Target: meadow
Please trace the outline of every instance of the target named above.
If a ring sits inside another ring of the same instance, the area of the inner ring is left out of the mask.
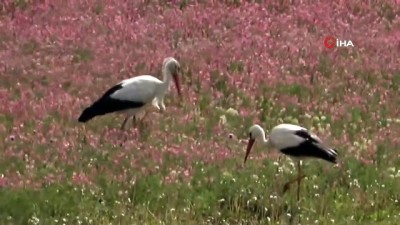
[[[353,1],[303,0],[255,1],[233,0],[210,1],[120,0],[1,0],[0,9],[0,224],[97,224],[255,224],[397,224],[400,219],[400,96],[400,5],[398,1],[381,0]],[[109,87],[123,79],[142,74],[152,74],[161,78],[161,62],[167,56],[173,56],[181,62],[183,100],[179,101],[174,88],[166,98],[166,113],[152,112],[144,119],[148,127],[140,133],[134,126],[124,132],[118,130],[123,116],[103,116],[83,125],[77,122],[79,114]],[[292,161],[275,151],[256,146],[247,163],[243,165],[249,126],[259,122],[267,131],[281,122],[299,124],[308,128],[339,151],[339,165],[335,166],[318,160],[305,161],[303,169],[307,177],[303,180],[301,200],[297,203],[295,187],[282,194],[283,185],[297,173]],[[354,48],[326,48],[323,42],[327,35],[354,42]],[[127,135],[127,141],[121,142],[121,135]]]

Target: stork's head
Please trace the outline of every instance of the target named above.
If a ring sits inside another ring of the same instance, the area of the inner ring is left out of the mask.
[[[181,92],[179,80],[180,72],[181,68],[180,64],[175,58],[171,57],[168,57],[164,59],[163,64],[163,70],[165,71],[164,74],[168,76],[172,76],[174,82],[178,92],[179,96],[181,96]]]
[[[261,141],[265,142],[265,134],[264,130],[260,125],[256,124],[250,127],[248,135],[249,135],[249,139],[246,151],[245,160],[244,158],[244,163],[246,162],[248,157],[255,142],[256,141]]]

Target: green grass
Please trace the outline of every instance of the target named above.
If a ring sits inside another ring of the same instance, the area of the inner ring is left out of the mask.
[[[91,50],[86,48],[79,48],[75,50],[72,60],[73,63],[76,63],[87,62],[93,59],[93,54]]]
[[[347,222],[354,224],[369,222],[376,224],[395,224],[399,217],[399,182],[373,167],[368,167],[351,158],[346,158],[346,163],[342,169],[335,168],[325,172],[325,176],[318,176],[325,167],[322,163],[306,164],[304,168],[309,177],[303,182],[302,191],[303,198],[299,205],[295,202],[294,187],[284,195],[280,193],[283,183],[293,175],[287,174],[291,167],[286,159],[277,166],[267,159],[260,165],[251,164],[246,168],[238,169],[239,161],[227,161],[224,166],[195,164],[196,171],[190,183],[179,182],[172,184],[163,183],[162,174],[154,174],[138,178],[133,183],[112,181],[107,177],[99,177],[95,185],[81,187],[65,183],[44,186],[38,190],[26,189],[12,190],[5,188],[0,190],[0,224],[28,224],[35,217],[42,224],[59,224],[55,221],[62,221],[66,224],[75,224],[79,221],[83,224],[102,224],[106,223],[119,224],[135,224],[141,221],[147,224],[235,224],[246,221],[250,224],[286,224],[284,220],[296,220],[300,217],[304,223],[333,224]],[[168,164],[172,164],[176,161],[172,159]],[[285,168],[282,173],[278,170]]]
[[[21,46],[21,53],[24,54],[31,54],[35,52],[36,51],[38,47],[38,43],[33,40],[31,40],[25,43]]]
[[[375,162],[369,165],[363,163],[358,159],[359,155],[338,146],[342,164],[340,168],[331,166],[321,161],[308,161],[303,168],[308,177],[303,181],[301,201],[297,204],[294,185],[286,194],[281,193],[284,183],[296,175],[296,170],[287,158],[277,161],[273,159],[256,160],[252,159],[243,167],[242,163],[245,144],[228,143],[233,150],[233,156],[225,160],[208,164],[196,159],[189,164],[183,156],[167,153],[161,154],[164,162],[158,169],[143,175],[138,168],[131,167],[130,160],[137,159],[142,167],[155,168],[157,165],[146,152],[135,152],[116,165],[112,160],[124,150],[103,138],[100,149],[94,148],[84,141],[67,154],[79,156],[79,161],[69,164],[61,161],[51,164],[39,161],[35,163],[35,180],[43,180],[48,174],[62,174],[65,178],[58,182],[50,184],[43,182],[41,188],[0,188],[0,224],[184,224],[296,224],[300,220],[302,224],[394,224],[398,221],[400,209],[399,180],[394,176],[400,163],[396,158],[397,145],[389,143],[376,143],[377,151],[373,157]],[[259,118],[267,130],[279,122],[301,123],[308,127],[326,128],[329,123],[333,136],[341,136],[344,128],[351,141],[358,141],[356,148],[361,151],[365,150],[366,144],[359,137],[364,128],[371,126],[374,122],[366,111],[359,107],[354,107],[348,112],[348,116],[334,122],[331,117],[323,112],[305,112],[302,108],[278,103],[272,96],[297,96],[301,102],[311,101],[319,96],[311,95],[312,89],[298,84],[292,85],[279,84],[274,89],[262,88],[263,95],[257,98],[255,107],[261,109]],[[240,137],[245,137],[246,131],[237,128],[243,126],[247,129],[252,123],[253,117],[243,117],[225,112],[235,101],[221,101],[219,110],[210,110],[215,103],[210,93],[203,93],[197,104],[198,111],[191,122],[179,124],[174,117],[168,116],[157,125],[159,129],[178,134],[182,133],[203,143],[222,142],[225,137],[215,137],[212,132],[222,115],[228,120],[225,126]],[[112,172],[119,175],[128,169],[127,179],[122,182],[112,178],[109,174],[98,172],[91,185],[81,186],[71,183],[74,172],[81,171],[89,174],[92,170]],[[33,171],[25,166],[28,163],[17,157],[9,157],[0,166],[1,171],[16,172],[26,175]],[[47,155],[49,163],[55,161],[59,155],[57,146],[50,142],[43,145],[33,144],[32,152],[39,155]],[[67,130],[75,127],[57,112],[49,114],[42,122],[44,130],[49,130],[54,123],[64,124]],[[110,117],[103,117],[85,127],[93,133],[102,133],[105,126],[113,126],[118,119]],[[192,178],[187,180],[179,173],[172,184],[164,179],[173,171],[180,168],[192,168]],[[146,146],[150,144],[160,149],[166,144],[162,140],[142,139]],[[233,92],[233,88],[226,84],[220,87],[220,91],[230,93],[234,96],[244,96],[241,92]],[[10,128],[14,118],[3,114],[0,118],[4,126]],[[181,136],[169,139],[168,145],[182,143]],[[15,146],[24,150],[28,145],[7,143],[4,147]],[[264,149],[257,146],[252,155],[257,157]],[[181,109],[189,114],[192,108],[185,106]],[[32,131],[35,127],[26,123],[26,130]],[[62,138],[71,135],[61,131]]]
[[[182,90],[188,94],[181,103],[169,95],[165,100],[167,111],[147,120],[151,127],[143,131],[137,139],[129,121],[126,142],[121,145],[119,126],[123,116],[101,116],[85,124],[77,123],[76,118],[87,103],[86,97],[93,100],[119,77],[148,73],[150,65],[155,72],[156,62],[140,56],[142,48],[153,52],[169,52],[157,45],[157,39],[126,43],[129,47],[122,49],[122,42],[112,43],[118,33],[111,31],[126,32],[107,21],[118,20],[110,17],[115,7],[98,1],[88,10],[92,17],[84,17],[87,25],[99,19],[101,26],[95,36],[101,38],[105,30],[110,40],[104,50],[109,50],[105,59],[95,48],[90,48],[92,39],[84,39],[70,51],[71,45],[61,48],[57,31],[45,43],[39,39],[14,37],[0,33],[0,49],[10,50],[15,55],[2,55],[5,61],[0,84],[1,90],[8,97],[1,98],[0,133],[0,224],[74,224],[172,224],[198,225],[203,224],[285,224],[375,224],[386,225],[397,224],[400,218],[400,168],[398,131],[400,122],[396,94],[400,87],[400,71],[386,71],[368,67],[367,60],[380,62],[362,52],[341,50],[335,56],[299,48],[299,55],[288,55],[273,47],[268,59],[258,61],[264,70],[256,79],[246,72],[252,68],[245,59],[233,58],[220,68],[210,68],[216,57],[211,54],[198,55],[203,58],[197,66],[197,56],[189,59],[179,54],[180,48],[189,48],[184,41],[189,32],[161,33],[160,37],[174,39],[173,49],[182,60]],[[288,192],[282,193],[284,184],[296,176],[296,169],[291,160],[285,157],[277,158],[278,152],[256,145],[248,162],[243,165],[248,129],[255,121],[268,130],[279,123],[294,123],[312,129],[338,149],[340,165],[334,166],[318,160],[305,161],[303,172],[308,176],[302,182],[300,203],[296,201],[296,184]],[[272,22],[267,31],[274,40],[264,40],[273,44],[285,37],[286,30]],[[378,9],[379,16],[387,19],[389,25],[395,22],[396,9],[386,3]],[[267,5],[267,11],[277,14],[288,11],[290,5],[286,0]],[[213,26],[203,26],[203,35],[211,43],[220,38]],[[214,23],[225,23],[227,30],[235,30],[240,21],[227,18]],[[29,11],[33,2],[24,0],[14,0],[17,9]],[[76,174],[85,174],[90,182],[82,184],[74,180]],[[189,8],[194,1],[181,0],[180,9]],[[311,83],[301,77],[309,74],[320,75]],[[238,5],[242,1],[230,0],[225,2],[229,8]],[[255,87],[249,87],[239,81],[253,79]],[[143,17],[152,27],[157,16]],[[131,36],[144,37],[139,29],[133,30]],[[236,82],[229,81],[224,74],[230,74],[229,79],[248,77]],[[353,11],[360,15],[366,9],[354,7]],[[258,52],[243,45],[243,52]],[[161,17],[169,20],[167,14],[173,12],[166,10]],[[314,27],[306,26],[310,34],[315,33]],[[133,55],[129,60],[119,50]],[[299,59],[304,59],[307,65],[299,66]],[[130,66],[128,70],[122,70],[118,65]],[[68,51],[72,57],[61,56]],[[171,8],[170,1],[162,1]],[[273,75],[263,79],[264,73]],[[143,3],[151,6],[152,0]],[[230,133],[234,134],[232,139],[227,138]],[[299,21],[304,25],[310,25],[305,21]],[[341,63],[352,61],[353,65]],[[217,93],[224,97],[216,98]]]

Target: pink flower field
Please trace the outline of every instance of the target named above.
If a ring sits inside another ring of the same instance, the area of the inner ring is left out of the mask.
[[[306,0],[252,1],[230,0],[219,1],[107,0],[3,0],[0,4],[0,206],[0,224],[289,224],[301,220],[302,224],[394,224],[400,219],[400,150],[400,1],[348,1]],[[83,125],[77,121],[81,112],[114,84],[124,79],[143,74],[151,74],[161,79],[161,66],[163,59],[170,56],[176,58],[182,66],[181,76],[183,99],[179,101],[176,90],[172,87],[166,98],[166,111],[162,113],[152,110],[144,120],[147,126],[142,132],[130,124],[125,132],[119,130],[123,115],[109,115],[98,117]],[[281,194],[283,184],[297,173],[290,159],[257,146],[245,167],[243,163],[249,128],[253,123],[260,123],[267,131],[282,122],[297,124],[308,128],[339,151],[339,166],[332,166],[320,161],[310,160],[305,163],[304,171],[307,176],[302,185],[302,199],[298,204],[295,200],[295,188]],[[329,36],[342,40],[351,40],[354,47],[327,48],[323,41]]]

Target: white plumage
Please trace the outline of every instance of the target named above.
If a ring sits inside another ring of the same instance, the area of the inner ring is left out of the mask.
[[[275,146],[279,149],[284,149],[284,148],[296,146],[305,141],[305,139],[301,137],[294,134],[294,132],[301,130],[307,131],[306,130],[306,129],[302,127],[290,124],[280,124],[272,129],[269,135],[269,139],[273,144]]]
[[[326,147],[320,139],[314,134],[308,131],[306,128],[291,124],[281,124],[273,127],[269,135],[268,140],[265,136],[265,132],[263,128],[256,124],[249,128],[249,140],[244,161],[246,162],[255,141],[259,141],[261,144],[276,148],[282,153],[297,161],[298,171],[299,171],[297,179],[298,183],[298,198],[299,200],[300,182],[302,178],[300,164],[300,160],[304,158],[318,158],[336,164],[337,162],[337,151],[334,149]],[[285,187],[293,182],[292,180],[285,185]]]
[[[143,75],[123,80],[108,90],[94,103],[83,111],[78,120],[80,122],[86,122],[97,116],[104,115],[110,113],[126,113],[127,115],[122,124],[121,129],[124,129],[127,120],[130,116],[134,117],[140,112],[151,105],[158,109],[163,111],[165,110],[164,97],[168,90],[171,82],[173,79],[180,97],[181,95],[179,80],[178,75],[180,71],[180,65],[178,61],[171,57],[169,57],[164,59],[162,71],[164,79],[163,82],[157,78],[150,75]]]
[[[147,104],[151,104],[159,110],[161,106],[161,108],[165,109],[165,106],[163,102],[164,95],[166,91],[163,86],[163,82],[157,78],[149,75],[140,75],[142,76],[135,77],[121,81],[118,85],[121,85],[123,88],[116,91],[109,96],[112,98],[124,101],[139,102],[144,102]]]

